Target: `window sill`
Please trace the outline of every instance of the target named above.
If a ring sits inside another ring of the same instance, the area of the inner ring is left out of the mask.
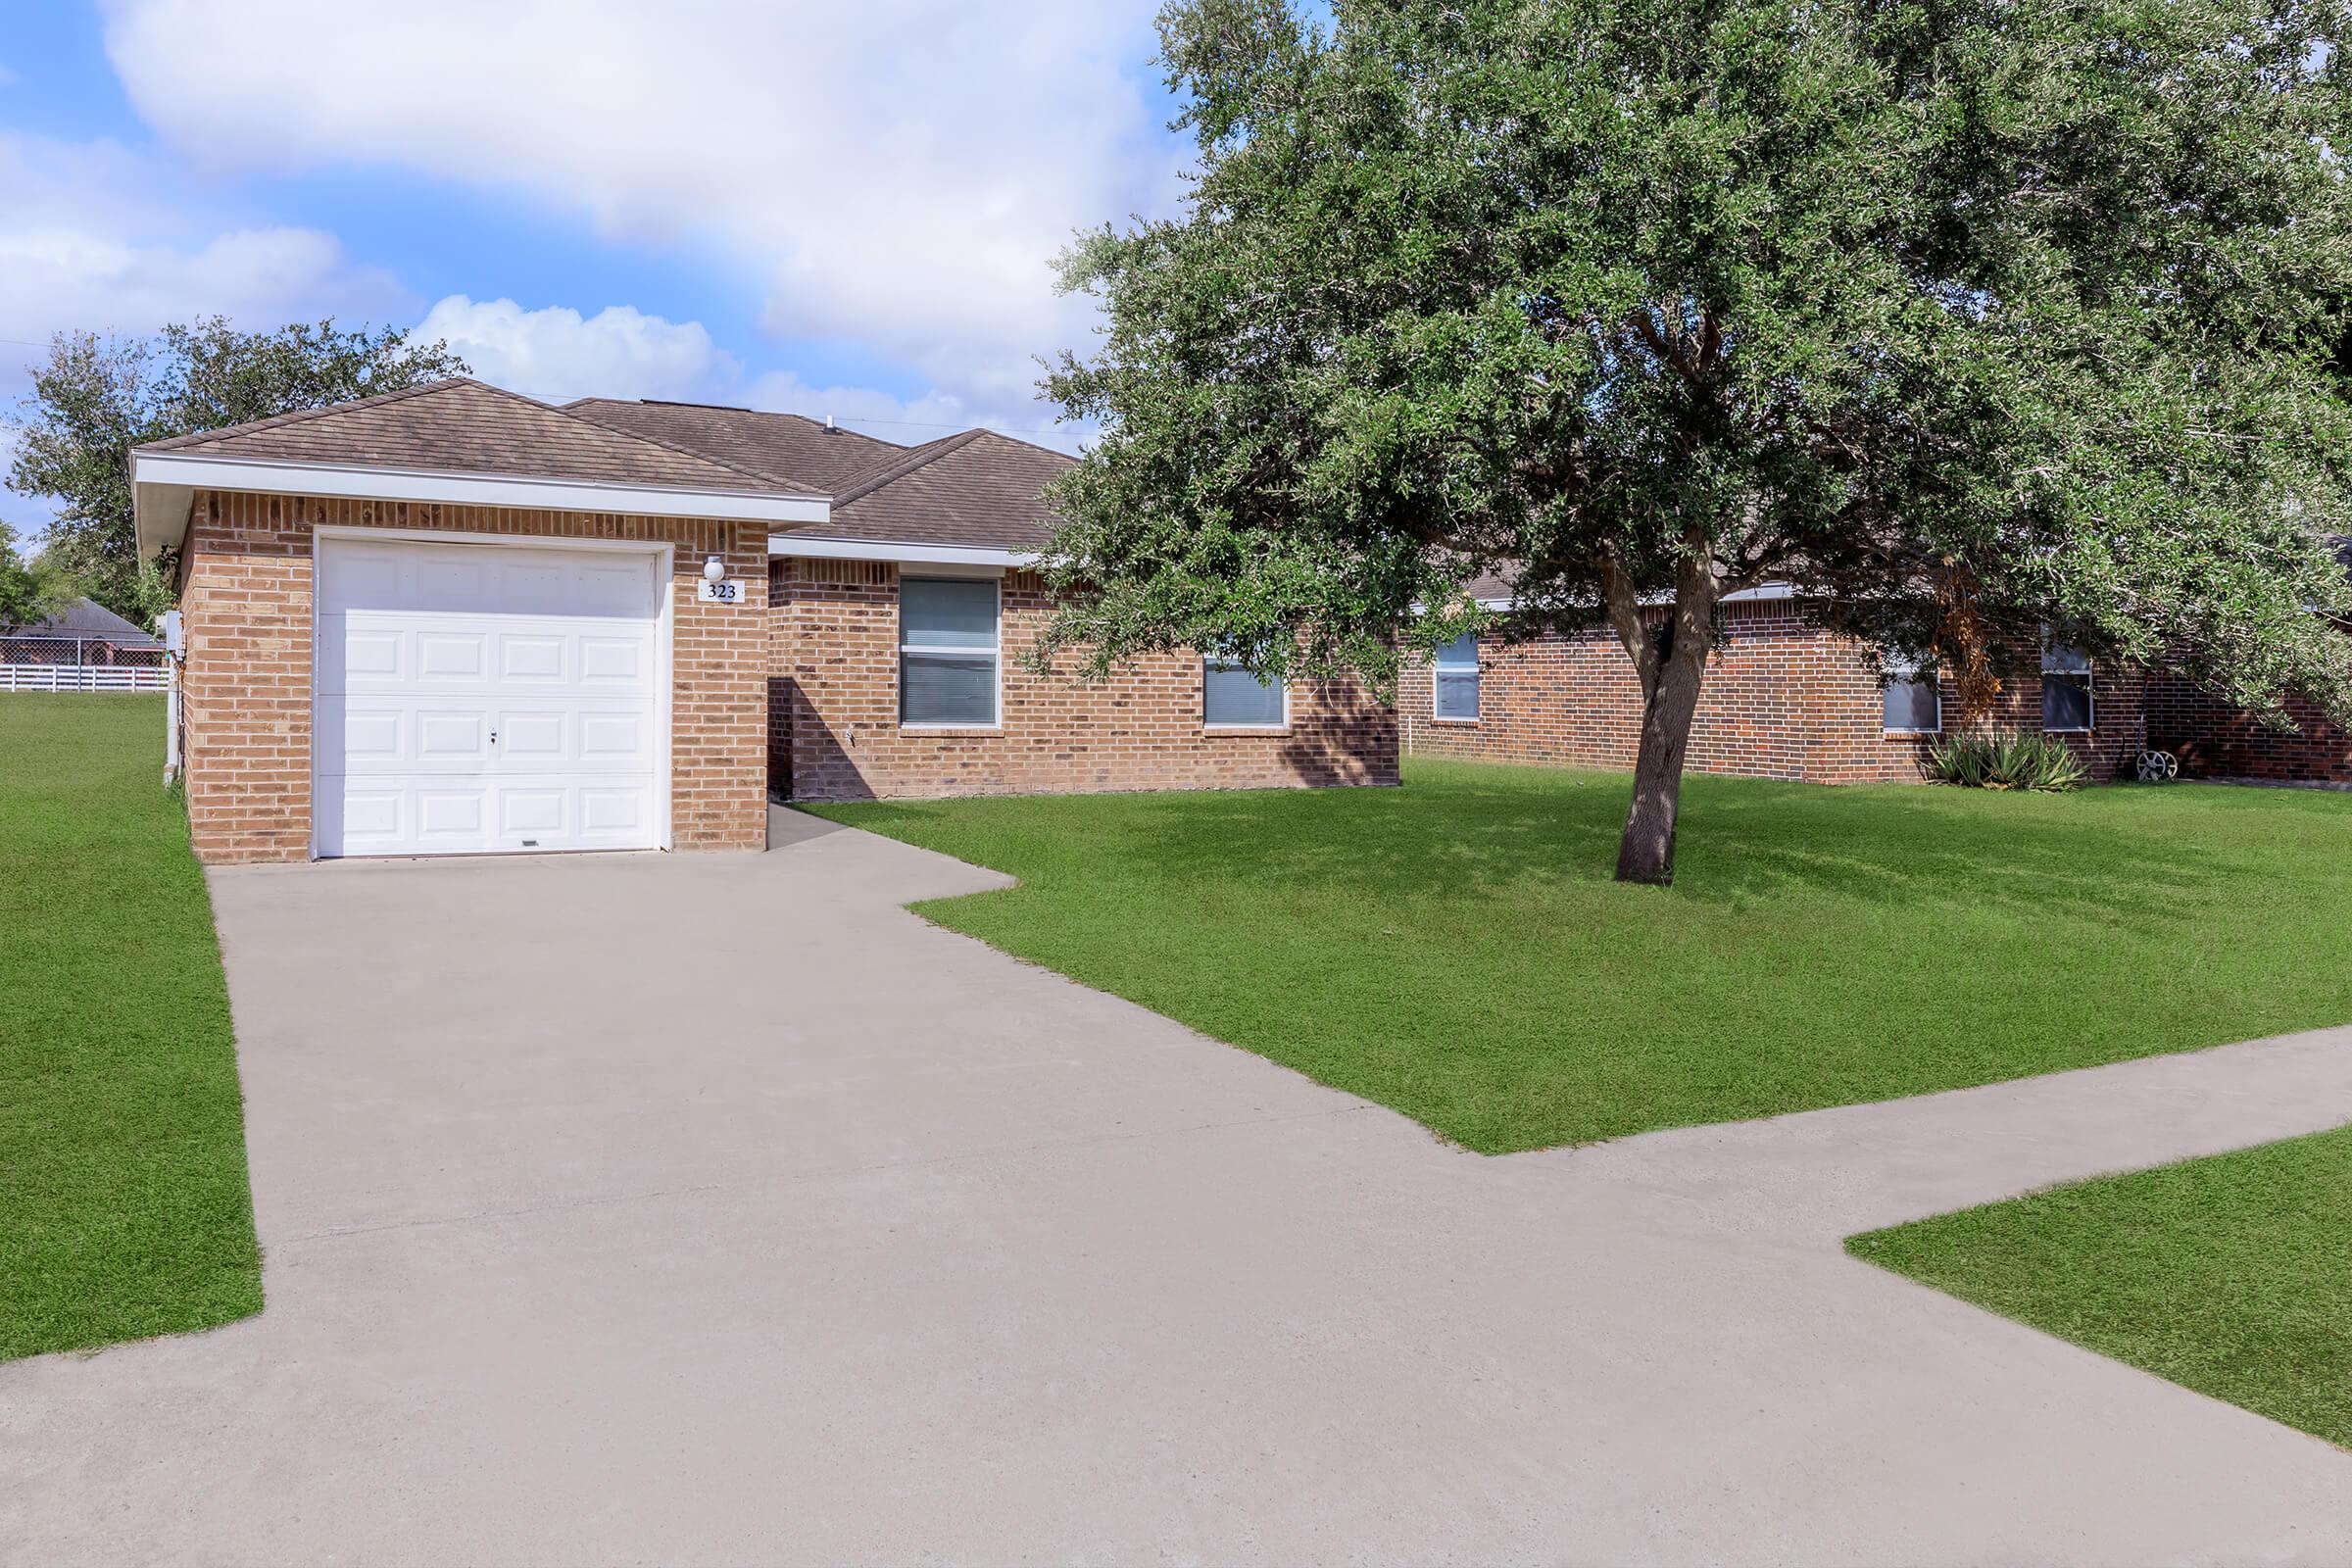
[[[995,723],[981,724],[930,723],[912,724],[901,723],[898,727],[902,734],[994,734],[1003,732],[1003,725]]]
[[[2058,728],[2045,727],[2039,732],[2046,735],[2067,736],[2091,736],[2095,731],[2089,727]]]
[[[1203,725],[1200,732],[1205,736],[1229,735],[1234,736],[1250,735],[1259,736],[1290,734],[1292,725],[1285,723],[1272,725],[1233,724]]]
[[[1439,724],[1461,726],[1476,726],[1481,720],[1477,717],[1451,717],[1441,715],[1433,715],[1431,722]]]
[[[1906,739],[1936,737],[1943,733],[1941,729],[1906,729],[1885,728],[1882,737]]]

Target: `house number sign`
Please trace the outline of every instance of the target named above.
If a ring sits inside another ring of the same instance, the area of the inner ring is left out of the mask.
[[[742,604],[745,600],[745,585],[741,579],[724,578],[715,580],[706,578],[699,581],[698,599],[702,602],[724,604]]]

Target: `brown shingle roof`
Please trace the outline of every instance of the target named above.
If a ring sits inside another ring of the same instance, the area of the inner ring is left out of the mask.
[[[1511,599],[1515,593],[1514,579],[1496,570],[1475,576],[1464,586],[1471,598],[1482,602]]]
[[[139,450],[349,466],[491,473],[697,489],[833,495],[832,521],[801,532],[813,538],[1026,550],[1042,548],[1052,533],[1042,488],[1074,461],[1062,454],[985,430],[968,430],[909,448],[801,417],[715,406],[583,399],[559,409],[468,378],[459,377],[347,403],[154,443]]]
[[[97,638],[124,647],[161,647],[161,640],[130,621],[87,598],[79,598],[67,605],[57,613],[41,621],[9,625],[0,622],[0,633],[25,637],[71,637]]]
[[[834,488],[844,476],[888,461],[906,450],[887,441],[824,424],[801,416],[710,405],[587,398],[564,405],[564,411],[613,427],[652,437],[742,466],[806,484],[818,492]]]
[[[796,537],[1036,550],[1050,538],[1051,519],[1040,495],[1046,483],[1074,461],[1062,454],[978,428],[909,447],[823,425],[803,416],[707,405],[587,399],[565,406],[567,412],[667,439],[674,444],[774,474],[805,476],[832,492],[832,521],[794,532]]]
[[[1045,484],[1075,462],[1068,456],[986,430],[972,430],[907,450],[897,460],[853,476],[836,490],[831,522],[801,532],[815,537],[962,545],[1014,550],[1040,550],[1050,539],[1053,523],[1042,495]]]
[[[703,490],[809,494],[809,487],[650,436],[619,429],[466,377],[455,377],[377,396],[157,442],[139,450],[350,466],[490,473]]]

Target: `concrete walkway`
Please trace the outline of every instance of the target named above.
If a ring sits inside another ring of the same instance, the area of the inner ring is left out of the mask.
[[[763,856],[385,863],[224,872],[214,883],[237,1016],[269,1309],[210,1334],[0,1366],[0,1561],[66,1562],[833,1562],[2341,1563],[2352,1560],[2352,1455],[1846,1259],[1844,1234],[2049,1183],[2352,1121],[2352,1033],[2335,1031],[1956,1094],[1493,1160],[1451,1150],[1397,1116],[920,922],[898,905],[996,879],[906,847],[787,816],[792,843]]]

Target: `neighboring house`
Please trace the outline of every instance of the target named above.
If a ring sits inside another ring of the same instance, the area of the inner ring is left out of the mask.
[[[1728,596],[1717,612],[1721,646],[1711,655],[1691,736],[1688,764],[1696,770],[1831,783],[1920,780],[1930,747],[1958,719],[1957,694],[1931,670],[1882,682],[1862,645],[1806,622],[1788,589],[1768,587]],[[1599,629],[1508,645],[1463,637],[1404,673],[1398,687],[1399,727],[1407,754],[1630,769],[1638,747],[1641,708],[1637,678],[1613,631]],[[2177,677],[2095,663],[2061,647],[2044,651],[2038,670],[2006,677],[1990,725],[2058,734],[2099,780],[2130,775],[2143,750],[2173,751],[2192,775],[2310,782],[2352,782],[2352,740],[2306,703],[2289,703],[2296,732],[2274,730]],[[1509,585],[1488,578],[1472,591],[1489,609],[1508,606]]]
[[[132,622],[87,598],[73,601],[56,614],[37,622],[0,624],[0,692],[111,691],[163,690],[167,682],[162,642]]]
[[[161,640],[124,617],[84,597],[72,602],[54,615],[37,622],[0,624],[0,662],[74,662],[77,657],[88,662],[152,662],[161,655]]]
[[[1015,662],[1047,604],[1033,565],[1047,535],[1038,490],[1068,459],[984,430],[906,448],[790,416],[692,405],[585,400],[558,409],[463,377],[424,387],[153,444],[131,454],[141,552],[177,549],[185,642],[181,722],[188,808],[198,855],[215,862],[373,855],[760,846],[771,788],[809,798],[1394,782],[1397,751],[1393,713],[1353,685],[1269,687],[1187,656],[1143,661],[1099,687],[1034,676]]]

